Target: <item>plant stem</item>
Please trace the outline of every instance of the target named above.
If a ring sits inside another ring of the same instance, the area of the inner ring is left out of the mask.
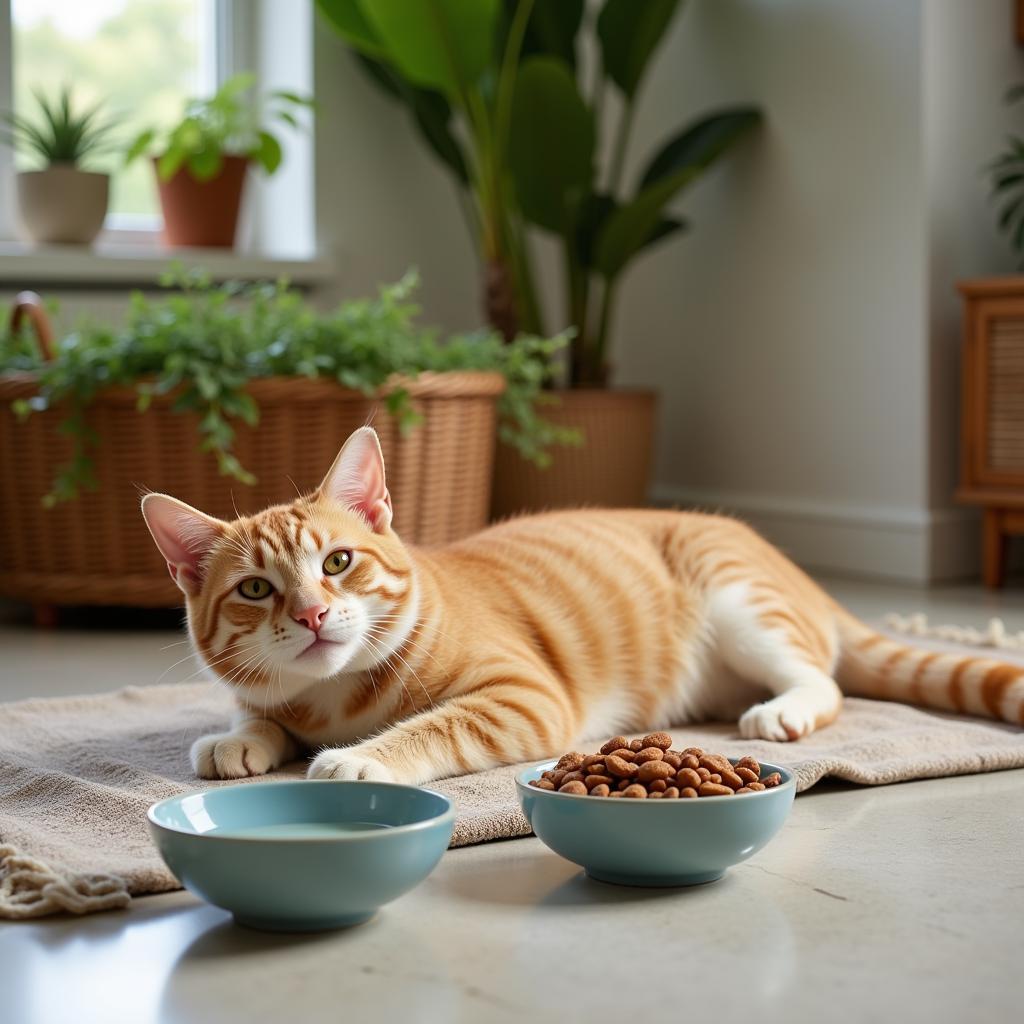
[[[608,192],[614,199],[618,192],[624,168],[626,151],[633,120],[634,107],[631,100],[627,100],[621,116],[619,122],[608,185]]]
[[[587,367],[589,383],[606,383],[607,374],[606,351],[607,341],[613,309],[614,286],[612,280],[605,280],[604,288],[598,321],[598,331],[595,344],[589,354],[590,358],[587,362],[592,364]]]
[[[512,104],[516,72],[526,28],[532,9],[534,0],[520,0],[511,24],[500,71],[496,97],[494,132],[494,141],[495,163],[500,167],[504,165],[509,139]]]

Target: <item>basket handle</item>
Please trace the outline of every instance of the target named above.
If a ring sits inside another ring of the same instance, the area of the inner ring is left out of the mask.
[[[43,359],[48,362],[54,359],[54,332],[48,315],[38,294],[31,291],[23,291],[16,296],[10,319],[10,329],[12,333],[17,332],[26,318],[30,321]]]

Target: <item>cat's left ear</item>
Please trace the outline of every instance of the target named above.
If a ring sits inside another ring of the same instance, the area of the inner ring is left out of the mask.
[[[392,516],[391,498],[386,486],[384,460],[376,432],[371,427],[362,427],[351,435],[341,450],[320,486],[318,493],[364,516],[375,532],[384,532],[390,527]]]
[[[166,560],[170,574],[181,590],[188,595],[195,597],[202,585],[205,559],[216,542],[224,533],[227,525],[168,495],[151,492],[142,499],[142,512],[153,539]]]

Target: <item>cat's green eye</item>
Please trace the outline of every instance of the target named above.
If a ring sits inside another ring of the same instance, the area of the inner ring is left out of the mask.
[[[338,550],[331,553],[325,560],[323,564],[323,570],[326,575],[336,575],[344,571],[350,564],[352,559],[351,552],[344,550]]]
[[[270,595],[274,589],[273,585],[267,580],[263,578],[252,577],[242,581],[237,588],[239,594],[247,599],[256,600],[262,599]]]

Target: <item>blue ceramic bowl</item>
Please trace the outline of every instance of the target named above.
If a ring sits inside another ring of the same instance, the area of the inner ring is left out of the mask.
[[[414,887],[431,873],[449,844],[455,817],[451,801],[434,791],[389,783],[312,780],[234,785],[171,798],[152,805],[147,814],[150,833],[164,861],[185,887],[209,902],[232,912],[239,924],[278,931],[310,931],[353,925],[369,918],[381,906]]]
[[[555,765],[552,760],[523,771],[516,779],[520,804],[536,835],[553,851],[583,867],[590,877],[607,882],[637,886],[681,886],[705,883],[720,878],[729,866],[739,863],[763,847],[781,829],[795,797],[795,781],[792,773],[776,765],[762,764],[762,777],[777,770],[784,781],[776,787],[752,794],[663,801],[616,799],[574,795],[536,789],[527,784]]]

